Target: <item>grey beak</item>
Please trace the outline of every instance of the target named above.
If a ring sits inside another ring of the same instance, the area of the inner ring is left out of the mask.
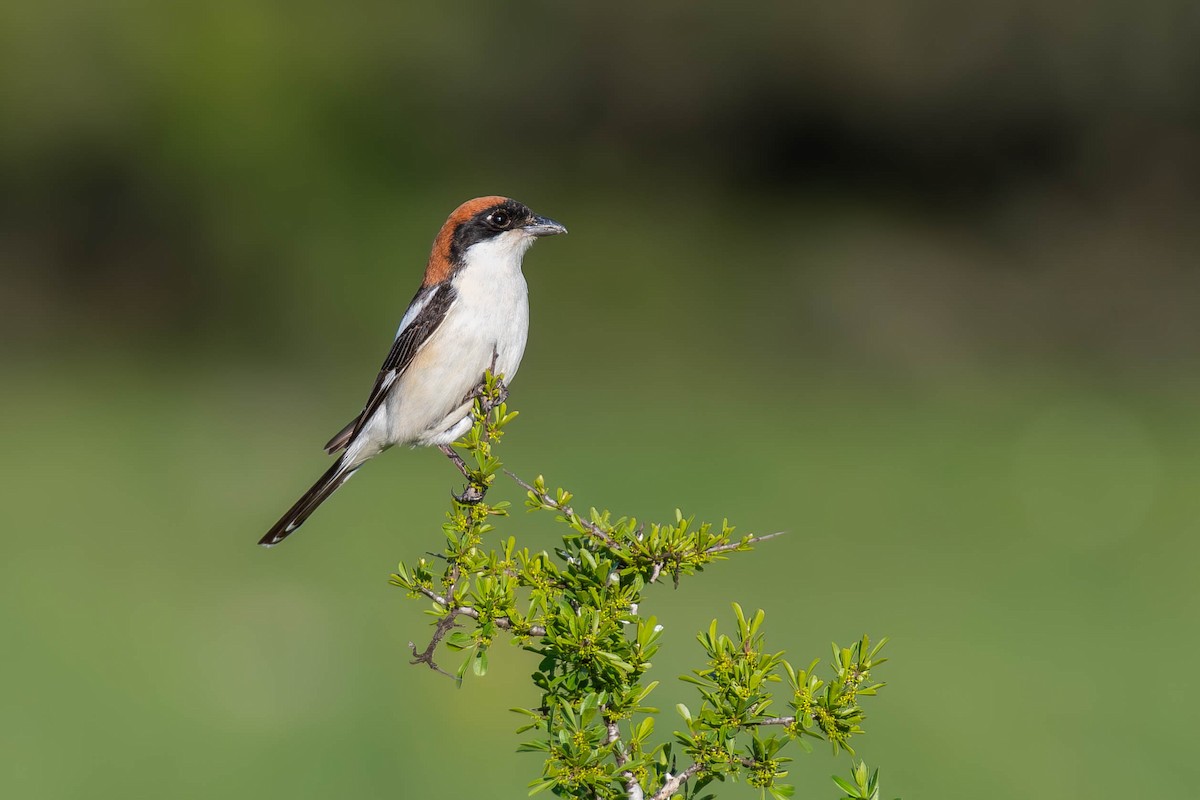
[[[523,230],[529,235],[536,237],[548,236],[562,234],[567,234],[567,229],[562,224],[554,220],[544,217],[535,215],[529,223],[523,226]]]

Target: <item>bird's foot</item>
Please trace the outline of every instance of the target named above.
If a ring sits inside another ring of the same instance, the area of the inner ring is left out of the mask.
[[[485,403],[489,410],[505,403],[509,396],[509,389],[507,384],[501,379],[497,379],[496,384],[496,395],[495,399]]]
[[[451,496],[459,503],[467,505],[473,505],[482,501],[485,496],[485,490],[473,483],[468,483],[461,494],[451,492]]]
[[[482,399],[482,410],[484,414],[488,413],[494,408],[506,402],[509,395],[509,389],[506,383],[501,379],[497,379],[496,384],[496,394],[495,398],[491,398],[487,397],[486,386],[482,383],[469,392],[464,400],[469,402],[478,399]]]

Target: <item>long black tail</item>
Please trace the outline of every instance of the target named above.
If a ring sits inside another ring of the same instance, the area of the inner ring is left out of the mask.
[[[313,512],[321,504],[353,474],[357,468],[345,469],[344,458],[337,461],[280,519],[258,543],[264,546],[269,547],[279,543],[297,529]]]

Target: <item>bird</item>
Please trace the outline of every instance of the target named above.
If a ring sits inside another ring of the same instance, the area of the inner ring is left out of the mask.
[[[449,446],[471,428],[473,395],[488,369],[509,384],[516,374],[526,346],[528,330],[528,287],[522,271],[523,256],[538,238],[567,233],[562,223],[536,214],[524,204],[501,195],[479,197],[461,204],[450,214],[434,240],[422,282],[402,318],[395,337],[361,412],[327,442],[325,450],[338,459],[258,542],[270,548],[290,535],[366,462],[395,445],[436,446],[453,459],[458,457]]]

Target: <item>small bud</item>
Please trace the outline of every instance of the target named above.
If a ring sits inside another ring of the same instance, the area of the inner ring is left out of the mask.
[[[654,627],[653,631],[657,633],[662,631],[663,629],[663,625],[659,624],[658,624]]]

